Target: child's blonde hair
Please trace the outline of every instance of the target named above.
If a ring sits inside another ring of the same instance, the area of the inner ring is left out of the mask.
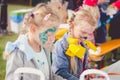
[[[96,21],[95,17],[92,16],[91,13],[90,14],[87,10],[83,9],[81,9],[75,13],[76,14],[72,16],[74,16],[73,22],[74,21],[75,24],[80,23],[81,23],[81,25],[85,23],[82,22],[83,20],[89,23],[92,27],[96,27],[97,25],[97,19]]]
[[[46,19],[44,21],[44,18],[46,18],[50,21],[53,23],[54,23],[55,26],[57,26],[59,22],[59,18],[57,14],[56,16],[56,12],[55,14],[54,12],[48,5],[44,3],[42,3],[38,4],[36,7],[35,6],[31,12],[26,14],[23,21],[23,25],[21,29],[21,33],[23,33],[23,34],[27,32],[28,30],[29,25],[32,23],[38,26],[40,26],[44,24],[45,24],[46,20]]]
[[[91,6],[83,4],[82,7],[84,9],[88,11],[90,12],[88,13],[91,13],[93,17],[96,17],[94,18],[98,19],[100,18],[100,14],[99,9],[97,5],[95,6]]]
[[[84,25],[85,23],[86,25],[86,22],[90,24],[91,26],[91,28],[96,28],[97,23],[97,19],[96,21],[95,17],[92,16],[91,13],[90,14],[87,10],[83,9],[78,10],[80,11],[75,12],[75,13],[71,19],[71,22],[74,22],[74,24],[79,24],[77,23],[82,24],[80,26]],[[76,64],[77,64],[75,60],[75,57],[71,57],[70,60],[70,69],[72,73],[74,72],[76,68]],[[83,21],[84,21],[84,22],[83,23]]]
[[[48,6],[52,8],[55,13],[57,14],[61,21],[59,22],[63,23],[66,23],[68,15],[67,17],[67,11],[62,4],[58,1],[52,1],[48,3]]]
[[[42,25],[47,24],[46,21],[51,21],[52,24],[54,24],[54,26],[58,26],[59,24],[59,20],[60,20],[58,16],[53,12],[51,8],[49,8],[47,4],[43,3],[41,3],[37,5],[31,12],[26,14],[23,21],[23,26],[22,26],[20,34],[24,34],[28,32],[28,29],[31,23],[32,23],[39,27]],[[10,54],[12,52],[5,52],[4,50],[3,55],[3,59],[7,59],[7,58]],[[43,25],[42,28],[44,27]]]

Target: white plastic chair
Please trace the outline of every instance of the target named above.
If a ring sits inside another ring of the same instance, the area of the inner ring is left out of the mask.
[[[105,80],[110,80],[110,79],[107,73],[104,72],[100,70],[94,69],[88,69],[84,71],[80,76],[80,80],[85,80],[85,76],[89,74],[97,74],[105,76]],[[90,80],[101,80],[103,79],[95,78],[93,79]]]
[[[17,74],[23,73],[27,73],[34,74],[40,76],[40,80],[45,80],[45,76],[40,70],[32,68],[26,67],[20,67],[22,68],[18,68],[14,73],[14,75]]]

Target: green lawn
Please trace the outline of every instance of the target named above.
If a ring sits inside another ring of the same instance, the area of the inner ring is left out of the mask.
[[[30,6],[22,5],[20,5],[16,4],[18,5],[14,4],[8,4],[8,13],[9,13],[14,10],[25,9],[32,8]]]
[[[4,80],[5,76],[5,72],[6,62],[7,61],[3,60],[2,55],[7,41],[13,41],[17,38],[18,34],[10,33],[9,35],[5,35],[1,37],[0,38],[0,80]]]
[[[18,34],[12,33],[8,34],[10,35],[5,35],[1,37],[0,38],[0,80],[4,80],[5,76],[5,74],[6,62],[7,61],[3,60],[2,55],[7,41],[14,41],[18,36]],[[16,10],[23,9],[27,9],[31,7],[27,6],[21,5],[9,4],[8,4],[8,15],[11,11]]]

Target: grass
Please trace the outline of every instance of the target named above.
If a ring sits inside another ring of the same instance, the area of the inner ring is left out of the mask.
[[[14,41],[18,36],[18,34],[12,33],[8,34],[10,35],[5,35],[1,37],[0,38],[0,80],[4,80],[5,76],[6,69],[5,71],[6,66],[6,62],[5,59],[4,61],[2,57],[5,46],[8,40],[9,41]],[[9,16],[10,12],[14,10],[25,9],[32,8],[29,6],[23,5],[9,4],[8,5],[8,14]]]
[[[11,35],[5,35],[1,37],[0,38],[0,80],[4,80],[5,76],[5,72],[6,62],[7,61],[3,60],[3,57],[2,59],[4,49],[7,42],[8,41],[13,41],[17,38],[18,34],[12,33],[9,34]]]
[[[14,10],[25,9],[32,8],[30,6],[24,5],[12,4],[8,4],[8,13],[9,13]]]

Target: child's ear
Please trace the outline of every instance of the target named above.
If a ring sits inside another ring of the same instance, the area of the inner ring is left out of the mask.
[[[34,24],[30,24],[29,28],[30,26],[30,32],[34,33],[36,30],[36,26]]]

